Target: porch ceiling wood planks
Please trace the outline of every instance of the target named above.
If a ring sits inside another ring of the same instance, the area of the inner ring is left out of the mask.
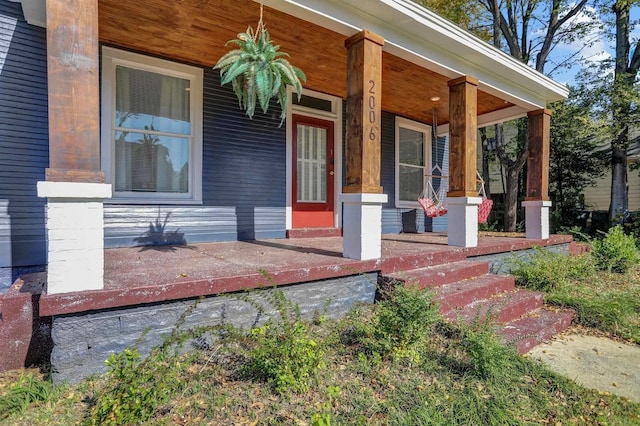
[[[99,37],[101,42],[159,56],[209,67],[214,65],[220,57],[231,48],[224,44],[250,25],[255,28],[259,18],[259,4],[248,0],[187,0],[180,2],[156,0],[99,0]],[[344,46],[345,35],[265,6],[264,19],[273,40],[282,46],[282,50],[290,54],[292,63],[302,69],[307,75],[306,88],[341,97],[346,99],[346,50]],[[433,108],[437,108],[437,119],[439,124],[446,124],[449,120],[448,91],[447,82],[450,78],[420,66],[387,52],[383,52],[383,81],[382,106],[383,110],[426,123],[432,124]],[[478,90],[478,114],[482,115],[513,107],[512,103],[483,91]],[[436,95],[442,99],[436,105],[428,99]]]

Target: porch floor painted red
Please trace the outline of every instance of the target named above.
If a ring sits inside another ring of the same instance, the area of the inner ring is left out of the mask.
[[[164,246],[106,249],[105,254],[104,290],[50,295],[43,294],[40,300],[40,315],[46,316],[202,296],[263,286],[284,285],[377,271],[389,273],[465,259],[466,257],[514,251],[537,246],[570,243],[571,237],[554,235],[547,240],[528,240],[521,236],[480,236],[477,248],[460,248],[448,246],[446,233],[423,233],[419,234],[383,234],[381,260],[359,261],[342,257],[342,237],[295,239],[284,239],[196,244],[184,246]]]

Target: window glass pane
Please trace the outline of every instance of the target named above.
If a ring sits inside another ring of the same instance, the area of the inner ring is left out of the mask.
[[[399,165],[399,200],[404,201],[416,201],[423,189],[423,168],[417,167]]]
[[[297,202],[326,202],[327,195],[326,180],[326,151],[327,134],[325,129],[302,125],[298,124],[297,130]]]
[[[302,95],[300,101],[298,101],[298,95],[294,92],[292,96],[294,105],[298,105],[314,109],[323,111],[332,112],[332,103],[330,100],[322,99],[311,96],[306,95]]]
[[[173,193],[189,193],[189,139],[183,138],[117,131],[116,135],[115,148],[116,173],[115,186],[116,191],[168,192]]]
[[[191,135],[190,112],[190,80],[121,66],[116,66],[116,102],[115,127],[143,130],[153,130],[163,132]]]
[[[399,163],[408,164],[419,166],[424,166],[424,133],[417,131],[400,127],[399,130]]]

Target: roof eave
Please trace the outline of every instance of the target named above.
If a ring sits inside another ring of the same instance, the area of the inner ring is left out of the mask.
[[[569,92],[566,86],[556,82],[457,26],[449,21],[409,0],[261,0],[264,4],[302,19],[308,20],[348,36],[366,28],[384,37],[386,51],[451,78],[469,75],[479,80],[481,89],[522,107],[526,109],[544,108],[547,103],[567,98]]]

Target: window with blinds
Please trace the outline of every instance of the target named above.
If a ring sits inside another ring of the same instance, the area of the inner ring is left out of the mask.
[[[109,163],[103,165],[110,178],[116,198],[172,200],[198,200],[200,194],[201,162],[202,69],[108,48],[103,49],[103,119],[103,164],[106,156]]]

